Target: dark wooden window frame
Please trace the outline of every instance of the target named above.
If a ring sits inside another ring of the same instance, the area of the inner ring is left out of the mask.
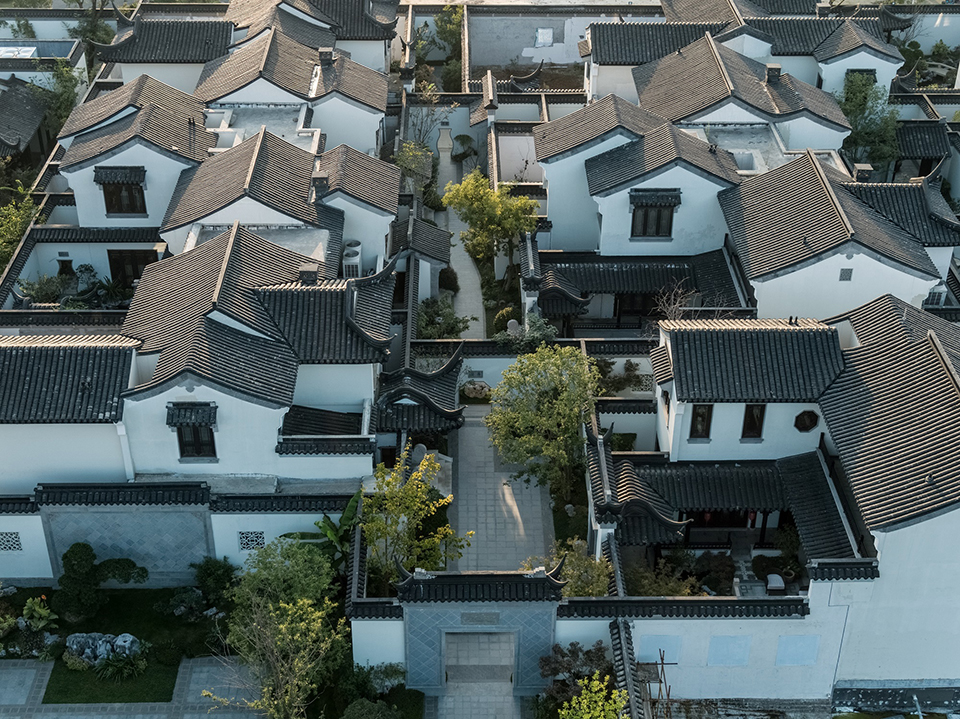
[[[694,404],[692,410],[690,430],[690,439],[709,439],[710,435],[712,422],[713,404]]]
[[[745,407],[741,438],[744,439],[762,439],[766,404],[747,404]]]
[[[217,458],[213,431],[212,427],[204,425],[183,425],[176,428],[181,458]]]

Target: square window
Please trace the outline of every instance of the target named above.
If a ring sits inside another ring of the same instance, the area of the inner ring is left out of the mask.
[[[670,237],[672,233],[672,222],[674,207],[651,207],[639,206],[634,208],[631,233],[633,237]]]
[[[104,183],[102,186],[107,214],[146,214],[144,194],[142,185],[136,184]]]
[[[5,532],[0,532],[0,551],[8,552],[11,551],[23,551],[22,545],[19,532],[13,532],[7,531]]]
[[[713,405],[711,404],[693,405],[693,411],[690,434],[690,439],[708,439],[710,436]]]
[[[747,404],[745,409],[742,432],[742,438],[761,438],[762,436],[765,413],[765,404]]]
[[[842,268],[840,271],[839,281],[851,281],[852,277],[853,269],[851,268]]]
[[[212,427],[200,425],[183,425],[177,427],[177,432],[181,458],[194,458],[199,457],[216,458],[216,453]]]
[[[776,666],[808,666],[817,664],[820,635],[780,635],[778,642],[776,661]]]
[[[708,653],[707,666],[746,666],[749,662],[751,639],[750,635],[735,635],[733,636],[715,636],[711,637]]]
[[[239,547],[240,551],[251,551],[265,547],[265,533],[262,531],[238,531],[238,537]]]

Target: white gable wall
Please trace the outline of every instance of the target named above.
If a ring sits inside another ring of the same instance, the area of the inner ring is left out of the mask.
[[[177,159],[157,151],[148,144],[131,144],[114,154],[106,154],[91,164],[81,168],[66,168],[60,171],[74,192],[80,227],[157,227],[161,225],[181,172],[192,165],[187,159]],[[147,168],[143,188],[147,215],[107,215],[102,187],[94,182],[94,168],[98,166],[141,166]]]
[[[843,601],[850,604],[837,676],[838,680],[908,680],[911,686],[931,685],[938,679],[956,680],[960,675],[960,625],[956,621],[956,598],[960,592],[960,557],[955,549],[960,526],[960,510],[955,509],[947,513],[924,519],[915,524],[891,531],[873,532],[879,557],[880,578],[868,583],[835,583],[833,602]]]
[[[888,88],[902,62],[892,58],[881,57],[869,52],[861,50],[821,63],[821,74],[823,78],[823,91],[830,93],[842,93],[847,70],[875,70],[878,85],[882,88]]]
[[[390,229],[390,224],[396,217],[390,214],[338,191],[323,198],[323,204],[342,210],[344,215],[343,241],[357,240],[361,242],[361,264],[362,274],[377,269],[377,260],[386,254],[386,238]]]
[[[592,99],[596,100],[611,94],[617,95],[634,104],[638,103],[638,95],[632,72],[634,66],[618,65],[602,65],[591,63],[592,68],[596,68],[592,78],[591,86],[588,90]]]
[[[337,40],[337,50],[350,53],[351,60],[381,73],[386,73],[389,66],[387,60],[388,43],[382,40]]]
[[[787,121],[774,123],[788,150],[803,150],[810,148],[821,150],[838,150],[842,145],[844,140],[850,131],[837,127],[825,125],[808,116],[801,115]]]
[[[346,98],[336,93],[332,93],[312,103],[314,114],[311,126],[326,134],[326,148],[334,148],[341,144],[346,144],[362,152],[378,152],[380,143],[380,129],[384,113]]]
[[[758,316],[762,318],[776,318],[794,315],[821,319],[847,311],[866,303],[887,292],[918,307],[939,280],[921,278],[903,271],[891,263],[882,262],[853,249],[821,259],[813,264],[765,281],[751,280],[757,302]],[[852,269],[852,280],[839,281],[841,269]]]
[[[635,255],[652,256],[697,254],[722,248],[727,227],[717,197],[719,191],[727,187],[726,183],[708,178],[689,169],[683,165],[674,165],[656,175],[645,177],[635,184],[623,187],[611,195],[594,197],[602,217],[600,236],[600,255]],[[647,238],[631,240],[633,208],[630,204],[630,189],[653,189],[679,188],[681,192],[681,204],[674,209],[672,238]]]
[[[166,84],[188,93],[192,94],[196,88],[204,66],[204,63],[117,63],[114,70],[119,73],[124,83],[135,81],[140,75],[148,75]]]
[[[300,105],[304,103],[304,99],[270,82],[260,76],[248,85],[222,97],[209,101],[211,106],[218,104],[250,104],[254,105],[275,104]]]
[[[371,364],[338,364],[334,365],[303,364],[299,366],[293,402],[300,405],[343,412],[361,412],[365,400],[373,400],[374,396],[376,378],[379,372],[379,365]]]
[[[303,222],[280,212],[247,195],[223,208],[209,214],[197,221],[204,225],[230,227],[237,220],[243,225],[254,228],[258,225],[265,226],[305,226]],[[162,238],[167,242],[171,252],[175,254],[182,253],[187,236],[190,232],[191,224],[161,233]]]
[[[116,424],[0,424],[0,454],[4,459],[3,475],[0,479],[0,494],[30,494],[38,483],[75,482],[126,482],[122,452]]]
[[[240,550],[238,533],[242,531],[263,531],[265,543],[270,543],[282,535],[292,532],[318,532],[315,522],[322,519],[323,512],[311,513],[290,512],[230,513],[214,512],[209,514],[215,549],[214,556],[220,558],[225,557],[234,564],[242,566],[251,554],[250,550]],[[336,523],[340,517],[340,512],[329,515]]]
[[[71,260],[75,271],[80,265],[91,264],[100,278],[111,278],[108,252],[112,250],[154,250],[154,243],[38,243],[31,254],[34,259],[32,271],[22,271],[20,277],[36,280],[41,275],[56,276],[59,268],[58,260]],[[59,255],[66,252],[66,256]]]
[[[624,134],[607,138],[596,144],[583,148],[578,152],[541,162],[548,191],[549,218],[553,224],[550,247],[541,246],[541,249],[557,249],[583,251],[593,251],[599,247],[599,228],[597,203],[589,194],[584,167],[584,160],[627,143],[634,138]]]

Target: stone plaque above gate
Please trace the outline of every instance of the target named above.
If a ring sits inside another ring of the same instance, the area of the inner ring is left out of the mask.
[[[500,612],[461,612],[461,625],[479,626],[482,625],[488,626],[493,625],[499,625],[500,621]]]

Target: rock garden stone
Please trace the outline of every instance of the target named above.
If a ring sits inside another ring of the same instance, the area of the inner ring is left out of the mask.
[[[68,636],[66,640],[66,651],[93,666],[102,660],[118,654],[129,656],[137,656],[141,650],[141,641],[127,632],[116,637],[112,634],[90,633],[76,633]]]

